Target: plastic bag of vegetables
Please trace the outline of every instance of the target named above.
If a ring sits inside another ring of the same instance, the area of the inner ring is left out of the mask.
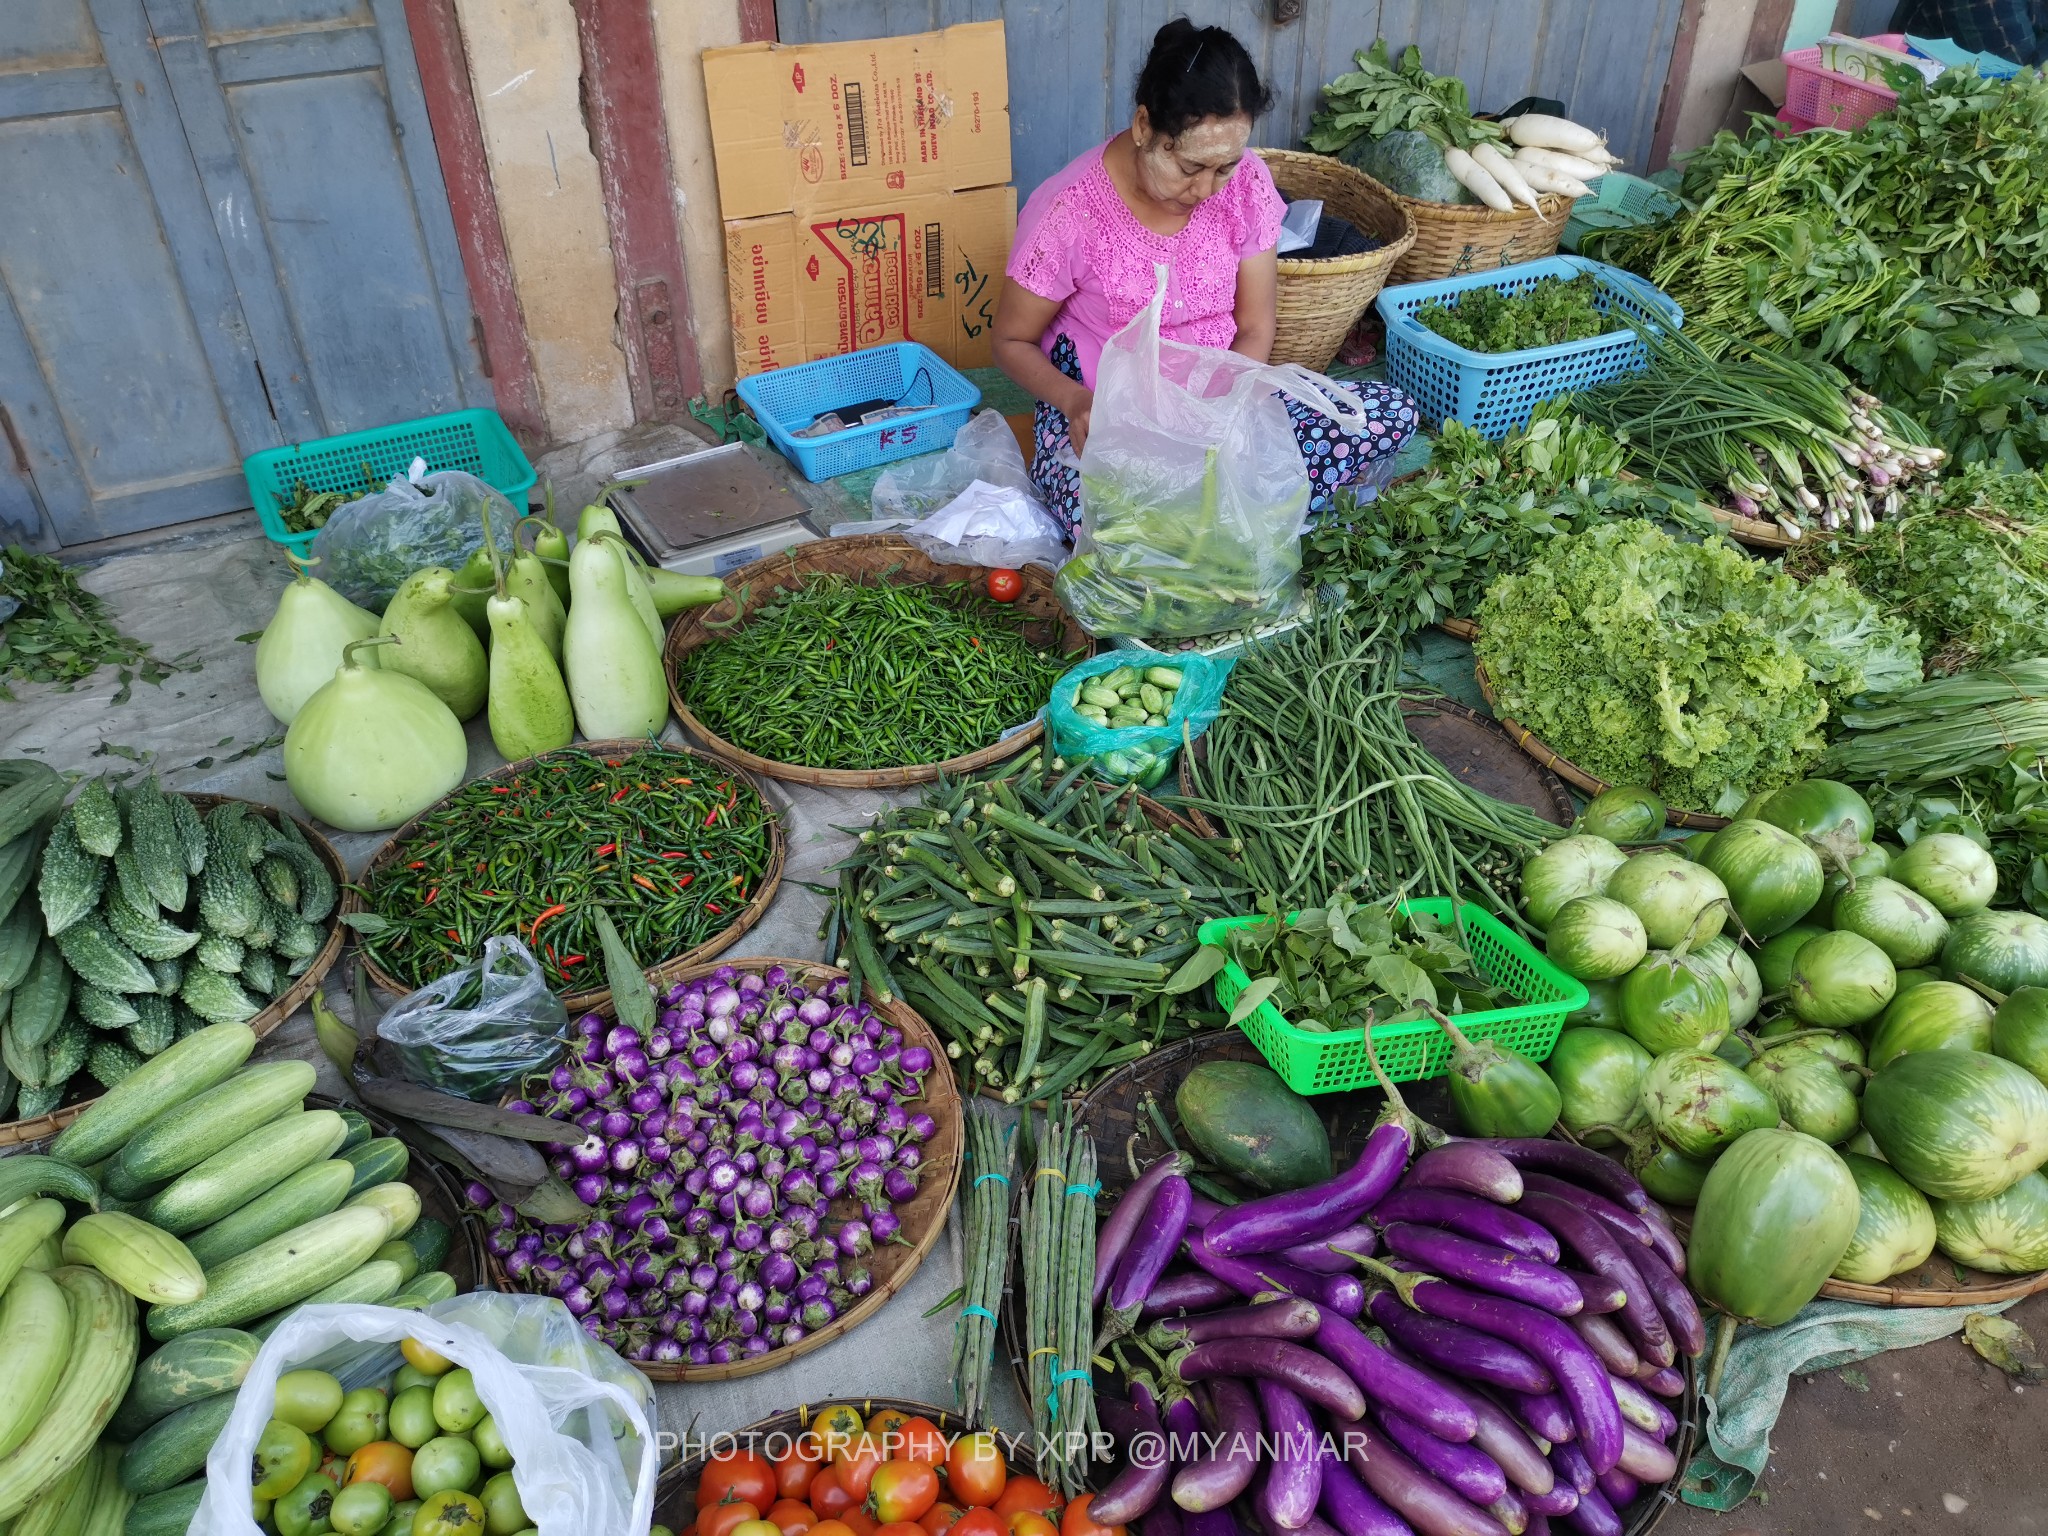
[[[1171,769],[1181,746],[1204,732],[1216,717],[1235,659],[1214,660],[1198,653],[1167,654],[1118,650],[1088,659],[1068,671],[1052,687],[1046,715],[1055,751],[1070,763],[1092,761],[1097,775],[1115,783],[1137,783],[1144,788],[1156,787]]]
[[[259,1352],[207,1457],[207,1489],[189,1528],[191,1536],[260,1536],[251,1514],[250,1469],[274,1405],[279,1375],[316,1359],[331,1366],[353,1346],[381,1345],[382,1370],[397,1369],[400,1341],[411,1338],[471,1373],[475,1391],[512,1455],[520,1501],[539,1536],[582,1536],[594,1532],[646,1531],[651,1520],[657,1472],[651,1387],[582,1330],[565,1306],[552,1298],[480,1292],[451,1298],[422,1312],[358,1305],[302,1306],[275,1330]]]
[[[336,511],[321,529],[310,551],[323,579],[351,602],[380,614],[409,575],[424,567],[441,566],[457,571],[484,542],[483,516],[488,509],[493,537],[500,547],[509,547],[520,514],[503,495],[481,479],[459,470],[425,474],[417,483],[397,477],[383,490],[361,497]]]
[[[486,939],[482,961],[456,969],[400,1000],[377,1025],[379,1042],[394,1051],[398,1065],[407,1079],[479,1102],[493,1102],[525,1075],[550,1068],[562,1056],[570,1024],[562,1001],[550,991],[540,963],[518,938],[502,935]]]
[[[1165,340],[1160,333],[1168,270],[1160,265],[1152,304],[1105,345],[1098,372],[1091,428],[1081,460],[1082,518],[1074,556],[1055,579],[1057,596],[1091,634],[1183,638],[1254,625],[1285,614],[1298,599],[1301,532],[1306,522],[1310,489],[1291,423],[1278,395],[1284,394],[1343,424],[1363,422],[1363,411],[1343,390],[1298,365],[1267,365],[1228,351]]]

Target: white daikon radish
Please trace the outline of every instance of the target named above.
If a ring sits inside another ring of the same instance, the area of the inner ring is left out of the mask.
[[[1592,195],[1592,189],[1579,179],[1540,166],[1520,164],[1521,173],[1530,186],[1540,193],[1555,193],[1576,199]]]
[[[1451,146],[1443,151],[1444,164],[1456,180],[1489,207],[1497,211],[1512,212],[1515,206],[1499,183],[1464,150]]]
[[[1511,198],[1533,210],[1539,209],[1538,195],[1529,185],[1511,160],[1492,144],[1483,142],[1475,145],[1470,154],[1475,163],[1492,178]]]
[[[1583,181],[1605,174],[1606,166],[1578,156],[1548,149],[1530,147],[1517,149],[1516,162],[1526,176],[1531,166]]]
[[[1507,125],[1509,136],[1516,145],[1545,148],[1580,154],[1600,148],[1603,141],[1598,133],[1570,120],[1539,114],[1525,114],[1511,120]]]

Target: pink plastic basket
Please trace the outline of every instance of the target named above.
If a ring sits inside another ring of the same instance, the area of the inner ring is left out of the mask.
[[[1862,80],[1821,67],[1822,49],[1817,46],[1784,54],[1783,59],[1787,72],[1786,99],[1781,120],[1788,115],[1809,125],[1854,130],[1896,106],[1897,93],[1879,81]],[[1907,52],[1908,43],[1904,34],[1880,34],[1864,40],[1895,52]]]

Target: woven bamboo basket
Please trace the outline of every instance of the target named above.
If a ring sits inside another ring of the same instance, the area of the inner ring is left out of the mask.
[[[1541,194],[1537,211],[1518,206],[1508,213],[1482,206],[1436,202],[1399,195],[1374,181],[1373,185],[1397,203],[1412,219],[1417,233],[1414,242],[1396,262],[1386,280],[1392,284],[1432,281],[1455,275],[1504,267],[1555,255],[1574,201],[1558,194]]]
[[[870,994],[866,999],[877,1014],[902,1031],[905,1043],[924,1046],[935,1060],[922,1096],[906,1106],[932,1116],[938,1132],[926,1143],[915,1198],[897,1209],[903,1242],[879,1245],[867,1260],[874,1283],[867,1295],[825,1327],[807,1335],[796,1344],[726,1364],[697,1366],[682,1362],[635,1361],[633,1366],[654,1381],[702,1383],[733,1380],[775,1369],[845,1335],[872,1316],[909,1281],[942,1235],[957,1187],[963,1158],[964,1119],[961,1099],[944,1044],[930,1026],[900,998],[876,1004]],[[806,959],[750,955],[734,962],[756,970],[779,965],[810,988],[847,977],[844,971]],[[718,966],[707,962],[672,968],[657,984],[664,988],[709,975]],[[842,1221],[858,1216],[861,1203],[848,1192],[831,1203],[831,1216]],[[511,1280],[494,1257],[489,1260],[493,1285],[504,1292],[530,1289]],[[611,1017],[609,997],[592,1010]]]
[[[945,761],[863,770],[838,769],[786,763],[758,756],[717,736],[685,706],[677,678],[682,660],[699,647],[716,642],[733,623],[766,602],[777,591],[798,587],[811,575],[833,573],[872,583],[938,585],[981,581],[987,574],[983,568],[938,564],[906,540],[891,533],[816,540],[743,567],[725,577],[729,597],[707,607],[685,610],[671,625],[663,655],[673,710],[694,738],[709,744],[719,754],[771,778],[817,786],[855,789],[905,786],[970,772],[1011,757],[1040,740],[1043,720],[1037,717],[994,743]],[[1032,565],[1021,572],[1023,587],[1013,606],[1029,615],[1025,633],[1039,647],[1089,655],[1094,643],[1053,594],[1053,575]]]
[[[422,1215],[434,1218],[450,1228],[453,1242],[441,1267],[455,1280],[458,1294],[498,1288],[487,1253],[485,1228],[480,1216],[463,1200],[460,1183],[452,1171],[416,1141],[409,1128],[400,1125],[376,1109],[362,1104],[313,1094],[306,1099],[308,1108],[350,1109],[365,1116],[378,1136],[393,1136],[405,1144],[409,1164],[403,1180],[420,1195]]]
[[[1270,361],[1300,364],[1320,373],[1328,368],[1348,334],[1416,239],[1415,223],[1389,191],[1364,174],[1328,155],[1263,147],[1254,151],[1268,168],[1284,199],[1321,199],[1326,211],[1381,242],[1373,249],[1353,255],[1321,259],[1278,258],[1277,325]]]
[[[720,773],[738,778],[771,809],[769,862],[763,876],[730,925],[700,945],[648,967],[645,974],[658,988],[672,984],[685,969],[719,955],[746,934],[768,910],[778,889],[786,857],[786,838],[772,802],[751,775],[715,751],[644,740],[609,739],[585,742],[511,763],[467,783],[500,781],[514,777],[547,759],[574,753],[598,756],[646,751],[650,748],[714,764]],[[398,858],[424,818],[435,813],[444,802],[438,802],[394,832],[378,849],[366,867],[362,885],[366,889],[376,872]],[[358,958],[379,988],[396,997],[416,990],[382,968],[357,943]],[[563,993],[563,1003],[572,1015],[589,1011],[609,1001],[608,988],[598,987]]]
[[[259,1038],[267,1036],[309,1000],[342,951],[345,927],[340,918],[360,907],[355,890],[349,886],[347,868],[332,845],[309,823],[298,820],[299,829],[327,865],[339,891],[337,910],[330,915],[328,935],[308,968],[287,991],[247,1022]],[[97,1101],[97,1094],[39,1117],[0,1124],[0,1147],[35,1141],[57,1133]],[[189,791],[184,795],[202,814],[236,797]],[[275,824],[282,814],[277,809],[255,802],[244,802]]]
[[[1615,786],[1579,768],[1556,752],[1520,723],[1496,712],[1496,717],[1515,745],[1532,759],[1590,796],[1595,796]],[[1670,826],[1687,829],[1718,830],[1727,826],[1730,819],[1704,812],[1667,807],[1666,821]],[[1497,703],[1492,684],[1484,664],[1475,662],[1475,675],[1483,696],[1491,709]]]

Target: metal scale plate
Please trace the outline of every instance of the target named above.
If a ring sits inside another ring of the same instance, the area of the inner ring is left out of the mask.
[[[744,443],[737,442],[619,472],[607,486],[623,527],[651,562],[671,571],[721,577],[755,560],[821,536],[787,479],[787,469],[779,458],[770,460]]]

